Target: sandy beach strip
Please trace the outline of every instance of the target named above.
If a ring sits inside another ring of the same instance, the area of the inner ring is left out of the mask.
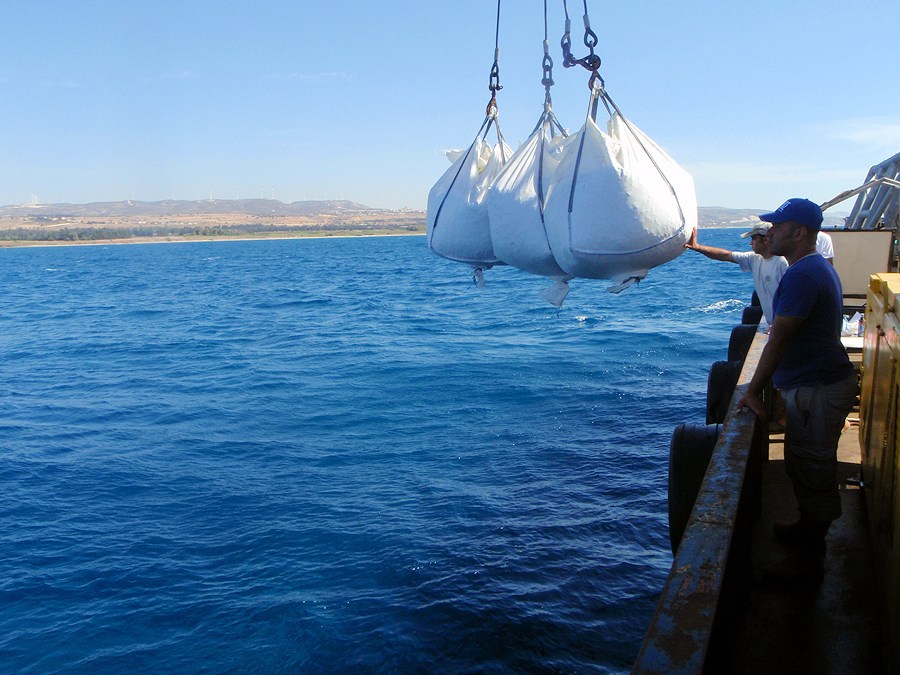
[[[370,237],[424,236],[424,232],[399,231],[395,232],[383,231],[343,231],[325,232],[314,232],[293,234],[281,233],[271,236],[259,236],[258,234],[213,236],[191,235],[180,236],[176,235],[125,238],[120,239],[76,240],[0,240],[0,248],[23,248],[69,246],[97,246],[141,244],[203,243],[221,241],[257,241],[299,239],[316,239]]]

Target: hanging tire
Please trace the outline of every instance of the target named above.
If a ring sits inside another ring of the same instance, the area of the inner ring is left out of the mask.
[[[742,315],[741,323],[743,324],[755,326],[759,324],[763,314],[762,307],[752,305],[744,308]]]
[[[719,424],[723,423],[742,369],[743,361],[716,361],[711,367],[708,375],[706,409],[706,424]]]
[[[730,337],[728,349],[728,361],[732,361],[736,360],[743,361],[746,356],[753,341],[757,329],[757,325],[748,325],[742,324],[733,327]]]
[[[670,445],[668,483],[668,514],[670,541],[672,552],[676,553],[691,514],[718,437],[719,425],[682,424],[675,428]]]

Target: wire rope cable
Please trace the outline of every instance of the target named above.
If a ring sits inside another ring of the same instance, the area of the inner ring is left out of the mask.
[[[494,59],[490,70],[489,81],[489,89],[491,93],[491,97],[486,107],[485,117],[474,139],[460,160],[458,168],[451,182],[443,196],[436,212],[428,242],[430,247],[434,237],[444,205],[471,153],[479,141],[485,142],[492,125],[495,129],[498,141],[497,146],[503,164],[507,161],[506,150],[506,143],[500,128],[498,116],[499,111],[496,99],[496,92],[502,89],[499,77],[499,40],[501,0],[497,0],[495,31]]]
[[[588,83],[591,94],[589,106],[589,114],[592,121],[596,122],[596,115],[599,103],[602,101],[607,112],[612,118],[613,112],[617,114],[664,181],[673,195],[684,228],[686,219],[678,194],[671,182],[625,116],[621,112],[607,92],[604,81],[598,71],[603,62],[594,51],[599,42],[597,35],[591,28],[587,0],[583,0],[583,23],[585,31],[583,41],[589,51],[588,55],[580,59],[575,58],[571,52],[571,21],[568,13],[567,0],[563,0],[565,19],[565,31],[561,42],[564,58],[563,66],[568,67],[580,65],[591,72]],[[579,148],[576,167],[580,164],[581,152],[584,139],[582,137]],[[573,191],[570,195],[569,209],[571,213],[574,197],[574,183]]]

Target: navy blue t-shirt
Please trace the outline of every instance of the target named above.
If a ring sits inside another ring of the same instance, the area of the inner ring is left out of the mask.
[[[773,298],[774,315],[804,319],[799,328],[787,345],[782,360],[772,377],[777,388],[791,388],[821,383],[830,384],[848,377],[854,370],[840,339],[843,318],[842,289],[839,278],[833,267],[818,252],[804,257],[788,267]]]

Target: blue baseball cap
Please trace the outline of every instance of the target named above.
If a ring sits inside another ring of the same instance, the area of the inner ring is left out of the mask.
[[[799,198],[791,198],[786,201],[773,212],[761,214],[757,217],[762,221],[774,224],[792,221],[812,230],[820,230],[823,219],[823,213],[819,205],[807,199]]]

